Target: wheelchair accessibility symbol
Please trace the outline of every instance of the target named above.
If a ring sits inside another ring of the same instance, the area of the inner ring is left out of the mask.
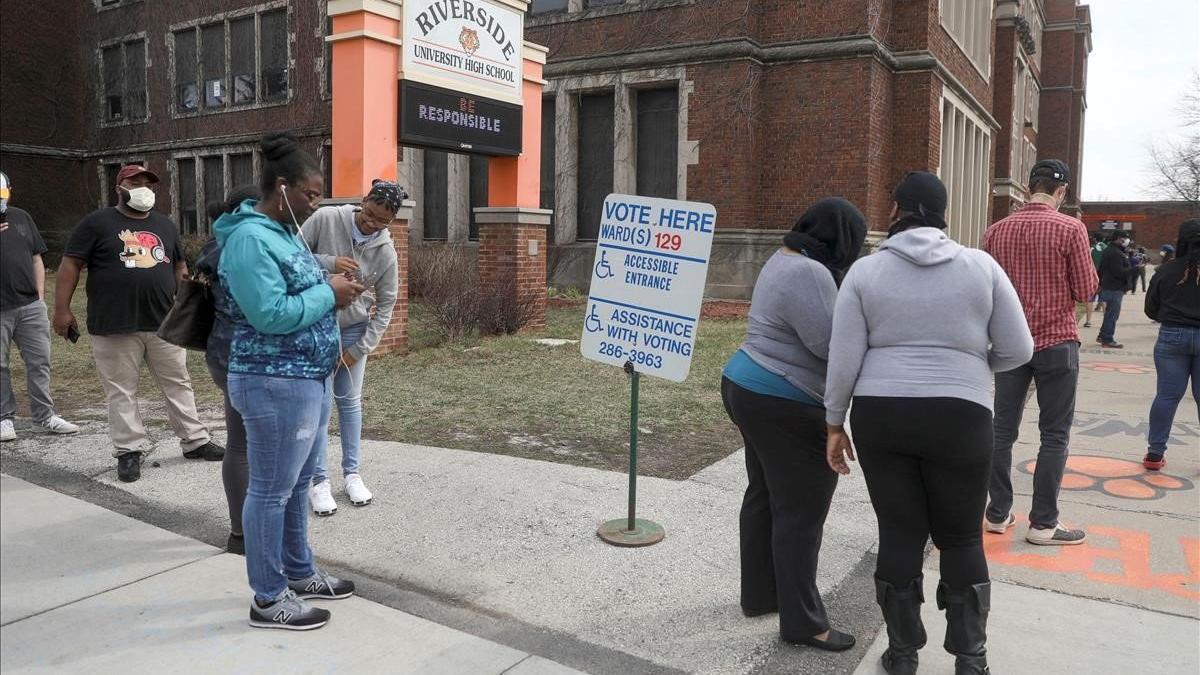
[[[600,332],[602,329],[602,325],[596,310],[596,306],[593,304],[590,308],[589,314],[586,318],[585,323],[586,330],[590,333]]]
[[[595,269],[595,276],[597,280],[601,280],[610,278],[614,275],[609,262],[607,259],[607,251],[601,251],[600,259],[597,263]]]

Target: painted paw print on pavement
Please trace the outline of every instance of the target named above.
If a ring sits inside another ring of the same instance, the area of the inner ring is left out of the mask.
[[[1153,369],[1140,365],[1136,364],[1112,362],[1088,362],[1080,364],[1080,367],[1098,372],[1114,372],[1124,374],[1131,374],[1140,375],[1153,373]]]
[[[1092,490],[1117,498],[1137,500],[1150,500],[1162,498],[1169,492],[1189,490],[1195,486],[1188,479],[1159,472],[1153,473],[1145,471],[1139,462],[1106,457],[1084,456],[1069,456],[1061,485],[1062,490],[1084,491]],[[1037,460],[1030,460],[1021,464],[1019,468],[1024,473],[1033,475]]]

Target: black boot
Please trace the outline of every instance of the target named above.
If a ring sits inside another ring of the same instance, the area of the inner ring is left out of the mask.
[[[946,613],[947,628],[944,646],[946,651],[956,656],[955,675],[989,675],[986,654],[986,624],[990,606],[990,582],[972,585],[964,589],[954,590],[941,581],[937,590],[937,606]]]
[[[898,588],[876,577],[875,582],[878,602],[886,624],[889,646],[881,658],[882,665],[889,675],[915,675],[918,665],[918,650],[926,644],[926,633],[921,618],[921,606],[924,601],[922,581],[924,577],[918,576],[903,587]]]

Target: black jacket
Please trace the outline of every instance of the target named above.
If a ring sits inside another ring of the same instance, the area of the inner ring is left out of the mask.
[[[1106,248],[1100,260],[1099,270],[1100,288],[1107,291],[1128,290],[1130,267],[1125,248],[1113,243]]]
[[[1150,281],[1145,301],[1145,312],[1149,318],[1160,322],[1165,326],[1179,326],[1200,327],[1200,270],[1193,270],[1186,275],[1188,259],[1175,259],[1161,266]]]

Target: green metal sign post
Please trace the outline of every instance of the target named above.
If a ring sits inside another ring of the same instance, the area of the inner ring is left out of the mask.
[[[637,453],[638,441],[638,416],[640,375],[630,360],[624,364],[624,371],[630,375],[631,387],[630,426],[630,449],[628,514],[626,518],[607,521],[598,529],[598,536],[609,544],[625,547],[637,547],[653,545],[663,540],[665,532],[662,526],[652,521],[636,518]]]

